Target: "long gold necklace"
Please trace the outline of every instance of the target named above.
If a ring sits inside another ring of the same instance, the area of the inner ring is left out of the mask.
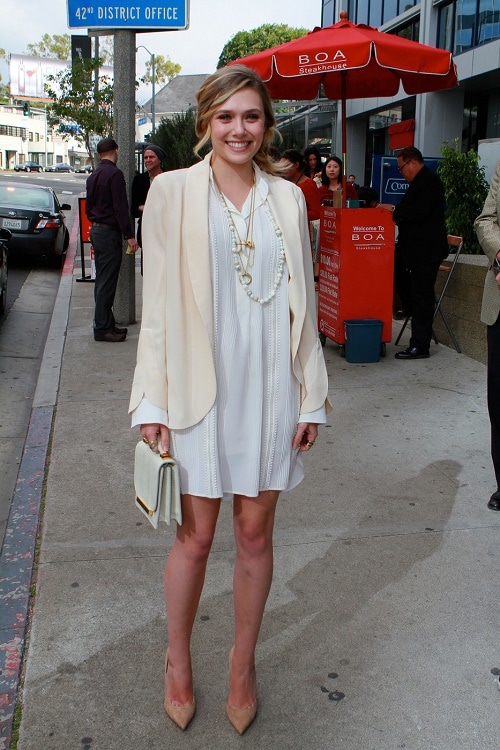
[[[261,305],[268,303],[274,298],[279,287],[284,273],[285,253],[282,233],[276,222],[266,199],[263,204],[270,223],[276,235],[279,247],[275,273],[272,287],[267,297],[261,298],[249,287],[253,279],[247,269],[253,267],[255,246],[253,240],[253,217],[255,205],[255,178],[252,189],[251,204],[250,208],[251,212],[248,223],[245,241],[243,241],[237,229],[231,213],[223,194],[218,185],[217,187],[230,230],[232,245],[233,263],[240,282],[249,298]]]
[[[255,245],[253,241],[254,214],[256,186],[255,176],[251,190],[250,211],[245,240],[242,240],[224,196],[218,185],[220,195],[223,203],[226,214],[229,218],[230,230],[232,235],[233,253],[236,251],[241,269],[240,280],[243,285],[249,285],[252,281],[252,277],[248,270],[253,267],[255,254]]]

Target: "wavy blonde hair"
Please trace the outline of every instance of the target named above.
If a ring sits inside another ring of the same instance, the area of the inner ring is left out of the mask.
[[[254,159],[258,166],[264,171],[270,174],[277,174],[279,171],[275,162],[269,154],[269,148],[276,136],[281,137],[275,126],[275,119],[270,96],[263,82],[256,72],[242,65],[231,65],[219,69],[205,80],[196,95],[198,107],[195,131],[199,139],[193,152],[198,155],[203,146],[210,141],[211,133],[210,122],[216,111],[231,97],[236,93],[246,88],[254,90],[260,97],[264,112],[265,131],[261,146]]]

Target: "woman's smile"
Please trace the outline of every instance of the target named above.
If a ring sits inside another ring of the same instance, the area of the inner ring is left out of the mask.
[[[251,89],[247,88],[236,93],[220,106],[210,121],[210,132],[214,155],[214,160],[221,159],[236,166],[250,162],[261,147],[265,130],[265,120],[263,108],[259,95]]]

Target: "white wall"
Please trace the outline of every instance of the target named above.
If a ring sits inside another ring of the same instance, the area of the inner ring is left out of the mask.
[[[37,161],[43,165],[55,163],[57,161],[69,162],[69,152],[85,155],[85,148],[74,139],[64,140],[57,134],[51,134],[43,114],[30,117],[23,114],[18,111],[8,111],[13,107],[0,107],[0,125],[22,128],[26,128],[27,134],[26,141],[19,136],[5,135],[0,134],[0,169],[7,169],[12,168],[14,164],[20,162],[23,155],[24,161],[31,160]],[[7,164],[7,152],[9,152],[9,161]],[[28,136],[32,132],[32,141]],[[36,154],[36,158],[32,157]]]

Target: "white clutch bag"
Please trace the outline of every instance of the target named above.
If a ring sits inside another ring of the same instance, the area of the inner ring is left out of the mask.
[[[169,525],[173,518],[180,526],[182,522],[182,515],[179,474],[178,466],[169,453],[154,453],[142,439],[137,445],[135,451],[134,477],[135,493],[135,504],[148,519],[154,528],[158,529],[158,524],[161,520]]]

